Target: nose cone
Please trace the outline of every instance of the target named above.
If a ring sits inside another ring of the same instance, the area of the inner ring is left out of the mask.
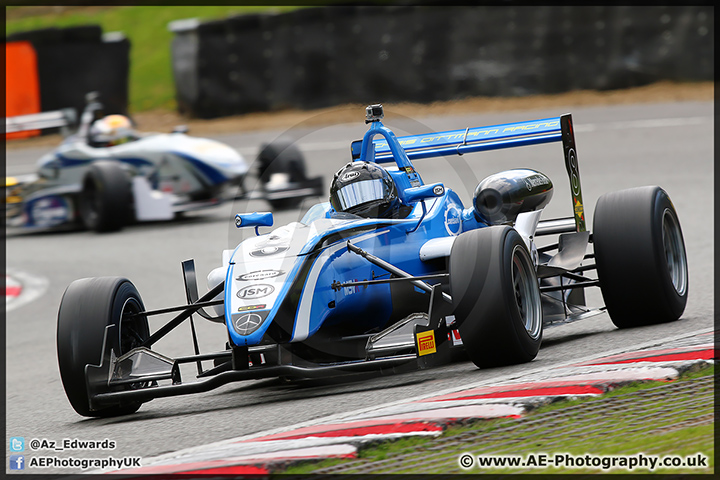
[[[298,256],[307,239],[308,228],[298,223],[292,223],[275,230],[268,234],[247,239],[238,246],[232,255],[226,278],[225,317],[232,341],[237,345],[255,345],[259,343],[268,327],[275,317],[280,305],[287,296],[301,260]]]

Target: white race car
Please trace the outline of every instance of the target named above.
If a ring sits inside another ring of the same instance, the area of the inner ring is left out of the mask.
[[[115,231],[134,221],[152,221],[173,219],[177,213],[213,206],[246,193],[242,187],[244,178],[249,170],[248,164],[236,150],[218,141],[188,136],[184,127],[178,127],[171,133],[139,133],[133,130],[127,116],[111,115],[98,119],[102,105],[90,95],[76,134],[66,137],[59,147],[40,159],[37,173],[6,179],[6,206],[8,226],[41,229],[80,225],[99,232]],[[257,192],[254,197],[265,198],[277,207],[273,194],[288,198],[303,197],[322,189],[322,184],[308,190],[304,176],[304,165],[300,159],[293,163],[303,169],[299,183],[288,174],[275,176],[274,182],[260,184],[273,186],[275,191]],[[277,161],[276,173],[289,162]]]

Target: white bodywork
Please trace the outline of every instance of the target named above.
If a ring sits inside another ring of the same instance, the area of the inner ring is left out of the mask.
[[[137,175],[148,176],[156,173],[158,177],[158,190],[180,196],[190,194],[208,187],[199,178],[213,184],[223,180],[227,181],[246,174],[249,168],[247,164],[239,153],[226,145],[213,140],[191,137],[181,133],[170,134],[148,134],[135,141],[111,147],[92,147],[76,136],[70,137],[54,151],[42,157],[38,163],[38,172],[41,177],[52,179],[59,184],[80,183],[89,165],[94,160],[116,160]]]
[[[239,152],[224,144],[213,140],[193,137],[178,132],[167,134],[144,134],[135,140],[115,146],[97,147],[89,145],[82,134],[71,135],[56,149],[40,158],[36,175],[23,177],[19,192],[24,206],[15,209],[8,217],[8,225],[40,227],[52,227],[74,220],[77,195],[83,190],[83,179],[94,161],[115,161],[130,176],[136,221],[170,220],[176,213],[214,205],[235,195],[230,189],[240,183],[250,168]],[[23,208],[36,213],[28,223]],[[50,214],[43,214],[42,209],[48,209]],[[64,215],[57,213],[62,207]]]

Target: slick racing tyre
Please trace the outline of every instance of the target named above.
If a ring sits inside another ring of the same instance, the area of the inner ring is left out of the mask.
[[[111,348],[117,358],[138,346],[149,337],[149,328],[146,316],[129,317],[128,314],[144,311],[144,306],[140,296],[132,283],[126,279],[118,277],[97,277],[77,280],[70,284],[64,294],[59,308],[57,330],[57,349],[59,368],[63,385],[69,401],[78,414],[89,417],[107,417],[134,413],[140,406],[142,402],[133,402],[125,404],[109,406],[98,410],[91,410],[89,399],[91,394],[86,377],[86,365],[98,365],[108,361],[103,350],[106,328],[110,326],[118,327],[107,330],[113,334],[108,337],[107,352]],[[138,388],[143,385],[131,384],[125,388]]]
[[[82,222],[86,228],[98,232],[108,232],[120,230],[125,224],[129,223],[132,210],[132,193],[130,181],[127,174],[116,162],[108,161],[97,161],[92,163],[83,180],[83,187],[79,197],[79,211]]]
[[[257,159],[258,165],[258,176],[264,190],[269,191],[275,187],[301,183],[306,181],[306,170],[305,161],[302,153],[292,140],[283,138],[269,144],[263,145]],[[290,209],[299,205],[297,196],[281,198],[267,199],[274,210]]]
[[[687,259],[682,232],[676,211],[667,193],[658,186],[646,186],[608,193],[600,197],[596,205],[593,222],[593,238],[595,257],[602,295],[611,319],[617,327],[623,328],[662,323],[676,320],[681,316],[686,306],[689,282]]]
[[[451,251],[449,268],[451,293],[456,321],[460,322],[459,331],[469,357],[479,368],[528,362],[537,356],[541,342],[543,330],[543,318],[540,292],[534,264],[526,246],[518,232],[509,226],[492,226],[463,233],[456,238]]]

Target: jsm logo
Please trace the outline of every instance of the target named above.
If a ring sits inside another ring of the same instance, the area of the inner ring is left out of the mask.
[[[273,293],[274,291],[274,286],[267,284],[259,284],[255,285],[252,285],[245,287],[237,292],[237,296],[242,299],[255,299],[265,297]]]

